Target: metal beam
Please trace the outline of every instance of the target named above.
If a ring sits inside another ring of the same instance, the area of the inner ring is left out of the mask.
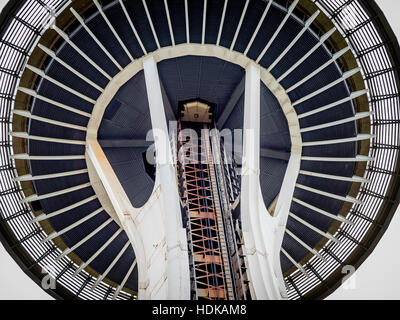
[[[190,28],[189,21],[188,4],[188,0],[184,0],[185,14],[185,21],[186,33],[186,37],[187,43],[190,43]]]
[[[292,258],[287,252],[287,251],[282,248],[281,247],[282,254],[283,252],[285,256],[295,265],[297,269],[301,271],[306,277],[310,277],[309,276],[303,267]]]
[[[238,25],[237,25],[235,34],[230,47],[230,51],[232,51],[233,50],[236,43],[237,38],[241,29],[242,24],[249,4],[249,0],[246,0],[246,2],[241,15]]]
[[[320,141],[316,141],[304,142],[303,145],[305,147],[319,146],[324,145],[339,144],[353,142],[361,141],[366,140],[370,140],[376,138],[376,135],[366,134],[360,134],[355,137],[339,139],[326,140]]]
[[[59,63],[68,70],[96,89],[100,92],[104,92],[104,89],[92,81],[75,69],[73,68],[68,64],[57,56],[55,52],[51,50],[39,43],[38,47],[48,55]],[[71,10],[73,10],[72,7]]]
[[[297,242],[302,246],[308,250],[308,251],[316,256],[320,259],[325,262],[326,260],[320,253],[313,248],[312,248],[303,241],[292,232],[288,229],[286,229],[286,233],[290,236]]]
[[[103,211],[105,210],[102,207],[81,219],[72,224],[65,228],[57,232],[54,232],[49,235],[44,239],[41,240],[42,243],[45,243],[70,231],[75,228],[94,217]]]
[[[121,6],[127,20],[142,50],[145,55],[147,55],[147,51],[144,46],[140,37],[135,27],[129,14],[128,13],[126,8],[122,0],[119,0],[119,2]]]
[[[328,128],[331,127],[344,124],[350,122],[356,121],[374,115],[374,112],[360,112],[362,113],[358,113],[353,117],[347,118],[340,120],[326,123],[310,127],[303,128],[301,129],[301,133]]]
[[[71,144],[76,145],[85,145],[87,141],[71,140],[46,137],[29,135],[28,133],[24,132],[9,132],[10,136],[23,139],[41,141],[53,143]]]
[[[111,81],[112,77],[107,73],[99,66],[88,56],[76,45],[72,42],[66,33],[65,33],[55,25],[51,26],[67,43],[71,46],[88,62],[105,77],[109,80]]]
[[[146,15],[148,19],[151,29],[154,38],[158,49],[160,49],[160,45],[158,37],[156,32],[154,26],[152,19],[147,6],[146,0],[142,0],[143,5],[146,13]]]
[[[269,10],[271,6],[272,2],[272,0],[269,0],[264,11],[256,28],[246,48],[244,52],[244,55],[247,55],[262,25]]]
[[[122,282],[118,287],[115,292],[112,298],[114,301],[119,294],[122,289],[125,285],[131,274],[135,268],[135,267],[137,263],[136,258],[135,260],[132,264],[130,268],[124,278]]]
[[[351,47],[347,47],[343,49],[334,54],[332,58],[325,63],[307,76],[293,85],[285,91],[288,93],[292,91],[300,86],[309,80],[322,71],[334,62],[344,54],[351,49],[349,48]]]
[[[74,272],[73,277],[77,276],[81,271],[89,265],[112,243],[123,230],[122,228],[119,228],[100,248],[85,262],[80,265],[78,269]]]
[[[36,181],[41,180],[52,179],[76,175],[87,173],[89,171],[86,169],[81,169],[83,170],[78,170],[67,172],[63,172],[52,174],[43,175],[37,176],[33,176],[29,174],[13,178],[13,180],[17,182],[28,181]]]
[[[268,72],[275,68],[275,67],[289,51],[297,42],[308,29],[317,17],[321,11],[317,10],[305,23],[305,24],[302,29],[280,55],[275,60],[268,68]]]
[[[295,106],[304,102],[324,92],[342,82],[346,80],[354,75],[359,72],[360,72],[361,68],[357,67],[357,68],[351,70],[344,73],[343,73],[342,77],[315,91],[298,100],[294,102],[293,101],[293,106]]]
[[[228,1],[229,0],[225,0],[222,14],[220,23],[218,35],[216,43],[217,46],[221,45],[220,44],[221,37],[222,35],[223,27],[225,19],[227,7]]]
[[[96,102],[95,100],[73,89],[65,85],[51,77],[47,76],[44,72],[44,71],[28,64],[27,63],[26,68],[43,78],[57,86],[86,101],[94,105]]]
[[[28,111],[22,110],[18,110],[14,109],[13,111],[13,115],[17,115],[23,117],[38,121],[54,125],[68,128],[83,131],[87,131],[87,128],[82,126],[75,125],[63,122],[50,119],[33,115]]]
[[[360,155],[358,155],[354,158],[344,158],[324,157],[316,157],[302,156],[302,160],[307,161],[312,161],[331,162],[365,162],[374,161],[375,159],[376,158]]]
[[[338,221],[343,222],[347,224],[354,225],[354,223],[347,219],[339,215],[335,215],[330,213],[326,211],[309,204],[303,201],[296,198],[293,198],[293,202],[295,202],[303,206],[312,210],[325,216]]]
[[[319,234],[336,243],[340,243],[341,242],[329,233],[328,232],[324,232],[314,226],[290,212],[289,215],[291,217],[315,232]]]
[[[203,14],[202,31],[202,42],[201,42],[204,46],[205,42],[206,29],[207,9],[207,0],[202,0],[204,1]]]
[[[349,196],[348,195],[346,196],[345,197],[334,194],[327,192],[326,192],[313,188],[299,184],[296,184],[296,187],[310,192],[324,196],[338,200],[339,200],[356,204],[363,205],[363,202],[359,200]]]
[[[32,224],[35,223],[54,217],[69,211],[73,209],[77,208],[85,204],[97,199],[97,195],[94,195],[67,207],[61,209],[48,214],[43,214],[33,219],[28,223]]]
[[[57,196],[62,195],[79,190],[92,186],[91,185],[90,183],[86,183],[84,184],[65,189],[46,194],[42,195],[38,195],[36,194],[32,195],[20,200],[21,203],[27,203],[40,200],[46,199]]]
[[[357,98],[363,95],[368,93],[367,89],[363,90],[362,90],[351,93],[350,96],[332,103],[322,107],[306,112],[297,116],[300,119],[319,113],[327,110]]]
[[[336,30],[335,26],[334,28],[330,29],[327,33],[322,36],[317,44],[311,49],[290,68],[278,78],[278,82],[280,82],[284,79],[291,73],[307,59],[313,53],[322,45]]]
[[[118,254],[107,268],[97,279],[94,284],[92,288],[93,291],[98,285],[108,274],[119,260],[128,248],[129,248],[130,244],[129,239]],[[120,230],[122,230],[121,228]]]
[[[96,6],[98,10],[102,16],[104,20],[112,32],[114,36],[117,40],[131,61],[135,61],[133,57],[123,42],[113,26],[112,25],[102,9],[101,5],[99,4],[98,0],[92,0]]]
[[[291,15],[297,4],[299,0],[294,0],[288,9],[288,10],[284,18],[269,41],[265,47],[260,54],[256,61],[258,64],[262,58],[263,58],[270,47],[275,40],[278,35],[287,21]]]
[[[175,37],[174,36],[172,24],[169,10],[168,1],[169,0],[164,0],[164,4],[166,12],[167,19],[168,23],[169,29],[172,45],[174,46],[176,45],[175,41]]]
[[[354,176],[350,177],[338,176],[330,175],[321,173],[313,172],[302,170],[300,170],[300,174],[316,177],[327,179],[342,181],[352,182],[357,183],[370,183],[370,180],[367,179],[362,177]]]
[[[72,247],[65,250],[56,258],[56,261],[58,261],[65,257],[67,255],[74,251],[83,244],[89,240],[95,235],[103,229],[114,220],[111,218],[110,218],[107,220],[93,231],[77,243]]]
[[[48,161],[57,160],[61,161],[70,160],[78,160],[85,159],[85,155],[79,155],[59,156],[32,156],[28,154],[13,154],[15,155],[10,155],[10,159],[19,160],[28,160],[35,161],[39,160]]]
[[[75,17],[86,31],[107,56],[114,64],[120,71],[122,71],[122,67],[118,62],[104,46],[101,42],[88,27],[81,16],[71,7],[70,10]]]

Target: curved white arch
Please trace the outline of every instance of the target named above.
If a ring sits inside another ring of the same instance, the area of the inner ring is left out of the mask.
[[[168,47],[164,47],[130,63],[127,67],[115,76],[109,83],[102,94],[98,99],[94,107],[91,118],[88,125],[87,141],[92,141],[97,138],[97,132],[102,120],[105,110],[117,92],[124,84],[138,73],[143,70],[143,61],[149,57],[153,57],[157,63],[166,60],[190,55],[195,56],[201,56],[214,57],[240,66],[245,70],[250,64],[254,64],[254,61],[242,54],[220,46],[205,44],[205,45],[189,43]],[[290,99],[285,90],[267,69],[257,64],[260,69],[261,75],[261,80],[266,86],[276,97],[283,111],[288,122],[292,146],[292,153],[297,154],[301,154],[302,142],[299,121],[295,110]]]

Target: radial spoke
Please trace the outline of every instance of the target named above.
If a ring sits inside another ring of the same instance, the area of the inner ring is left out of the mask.
[[[327,105],[310,111],[302,114],[298,115],[299,120],[300,119],[319,113],[327,110],[340,105],[346,102],[352,101],[352,100],[357,98],[369,92],[366,88],[365,90],[362,90],[351,93],[350,96],[340,100]]]
[[[370,140],[376,137],[376,135],[366,134],[360,134],[355,137],[339,139],[334,139],[330,140],[320,141],[304,142],[303,145],[304,147],[317,146],[325,145],[338,144],[353,142],[361,141],[366,140]]]
[[[302,160],[311,161],[333,162],[365,162],[374,161],[375,159],[376,158],[360,155],[358,155],[354,158],[348,157],[344,158],[324,157],[316,157],[302,156]]]
[[[50,193],[42,195],[38,195],[36,194],[29,196],[25,198],[20,201],[22,203],[27,203],[31,202],[50,198],[80,190],[86,188],[90,187],[91,185],[90,183],[86,183],[84,184],[65,189]]]
[[[167,18],[169,29],[172,45],[174,46],[176,45],[175,40],[172,24],[170,14],[168,3],[168,0],[164,0],[164,4],[166,12]]]
[[[122,282],[118,287],[114,294],[112,299],[115,300],[115,299],[119,294],[122,289],[125,285],[130,276],[135,268],[137,263],[135,258],[135,260],[132,264],[130,268],[124,278]]]
[[[329,66],[338,59],[344,54],[351,49],[349,48],[351,47],[346,47],[333,55],[333,57],[320,67],[289,88],[285,91],[288,93],[292,91],[300,86],[309,80],[322,71]]]
[[[82,99],[87,101],[92,104],[96,104],[96,101],[93,99],[84,95],[77,91],[65,85],[58,81],[53,78],[46,75],[43,70],[37,68],[30,65],[26,65],[26,68],[50,82],[59,87]]]
[[[204,46],[205,42],[206,29],[207,13],[207,0],[202,0],[204,1],[203,14],[202,31],[202,42],[201,42]]]
[[[336,243],[340,243],[340,241],[330,234],[331,233],[321,231],[321,230],[315,227],[309,223],[292,213],[289,213],[290,217],[291,217],[307,227],[317,233]]]
[[[41,240],[42,244],[43,243],[47,242],[68,232],[79,226],[85,222],[96,216],[104,210],[103,208],[100,208],[95,211],[74,223],[63,229],[57,232],[54,232],[52,233],[44,239]]]
[[[57,56],[55,52],[49,49],[41,44],[38,44],[38,47],[52,58],[62,65],[64,67],[83,80],[96,89],[100,92],[104,92],[104,89],[95,83],[79,72],[75,69],[73,68],[64,61],[58,57]]]
[[[223,10],[221,19],[219,29],[216,45],[219,46],[220,44],[221,37],[222,35],[223,27],[225,19],[226,13],[227,8],[228,0],[225,0]]]
[[[160,45],[158,37],[156,32],[154,26],[152,19],[147,6],[146,0],[142,0],[143,5],[149,22],[154,39],[157,45],[157,48],[160,49]]]
[[[81,240],[72,247],[67,249],[60,254],[56,259],[58,261],[65,257],[67,255],[74,251],[82,245],[89,240],[113,221],[113,220],[114,219],[110,218],[107,220],[97,228]]]
[[[325,262],[326,260],[319,252],[312,248],[303,241],[288,229],[286,229],[286,233],[299,243],[301,245],[305,248],[310,252],[316,256],[320,259]]]
[[[309,276],[303,267],[292,258],[287,252],[287,251],[282,248],[281,247],[281,252],[284,253],[284,254],[290,261],[291,262],[295,265],[298,270],[299,270],[307,277]]]
[[[144,46],[140,37],[135,27],[129,14],[128,13],[126,8],[123,2],[123,0],[119,0],[119,2],[124,12],[125,16],[126,17],[131,28],[144,54],[147,55],[147,51]]]
[[[106,248],[114,241],[123,230],[121,227],[120,229],[111,236],[95,253],[85,262],[80,265],[78,269],[74,272],[73,276],[77,276],[80,272],[93,262]]]
[[[242,13],[240,20],[237,27],[236,26],[236,31],[230,47],[231,52],[233,50],[240,31],[242,26],[243,21],[247,11],[249,3],[249,0],[246,0],[246,2],[243,10]]]
[[[280,82],[283,80],[299,66],[319,48],[323,45],[323,44],[336,30],[336,28],[334,27],[321,37],[318,43],[301,58],[291,67],[283,74],[278,78],[278,82]]]
[[[80,15],[72,8],[70,8],[70,10],[75,17],[86,31],[107,56],[121,72],[122,68],[123,69],[122,67],[117,61],[104,46],[101,42],[94,34],[89,28],[84,21]]]
[[[339,200],[356,204],[363,205],[363,202],[359,200],[349,196],[341,196],[327,192],[322,191],[317,189],[306,186],[300,184],[296,184],[296,187],[310,192],[324,196],[335,199]]]
[[[85,204],[97,199],[97,195],[94,195],[67,207],[61,209],[48,214],[43,214],[37,217],[30,221],[31,224],[39,222],[50,218],[55,217],[59,215],[69,211],[73,209],[77,208]]]
[[[97,288],[96,287],[108,274],[116,264],[125,252],[129,247],[130,246],[130,242],[128,240],[126,243],[112,262],[107,268],[102,275],[98,277],[93,286],[93,288]]]
[[[337,176],[319,173],[301,170],[300,173],[301,174],[311,176],[328,179],[341,181],[345,181],[359,183],[370,183],[370,179],[369,181],[368,179],[356,176],[349,177]]]
[[[344,73],[342,77],[323,87],[317,90],[298,100],[293,103],[293,107],[308,100],[324,92],[342,82],[346,80],[354,75],[360,71],[360,68],[356,68],[354,69]]]
[[[85,145],[86,141],[71,140],[54,138],[49,137],[33,136],[25,132],[10,132],[11,136],[23,139],[41,141],[53,143],[69,144],[80,145]]]
[[[66,34],[60,29],[56,26],[54,24],[53,28],[67,43],[71,46],[88,62],[97,70],[104,76],[109,80],[112,80],[112,77],[107,73],[90,58],[76,45],[70,39],[67,34]]]
[[[317,17],[319,15],[320,11],[318,10],[307,20],[303,28],[302,29],[292,41],[278,57],[268,68],[268,72],[270,72],[285,56],[293,47],[305,32],[306,32]]]
[[[352,225],[354,225],[354,223],[350,221],[339,215],[335,215],[330,213],[326,211],[309,204],[303,201],[296,198],[293,198],[293,202],[295,202],[318,213],[335,220],[346,223]]]
[[[63,172],[54,174],[42,175],[38,176],[26,175],[14,178],[13,180],[22,182],[23,181],[36,181],[41,180],[52,179],[76,175],[87,173],[89,171],[86,169],[81,169],[83,170],[79,170],[67,172]]]
[[[317,130],[323,129],[335,126],[344,124],[350,122],[354,122],[361,119],[374,115],[374,112],[364,112],[360,113],[357,113],[354,117],[346,118],[341,120],[325,123],[323,124],[310,127],[302,128],[300,132],[302,133]]]
[[[185,19],[186,33],[186,37],[187,43],[190,43],[190,30],[189,19],[188,4],[188,0],[184,0],[185,10]]]
[[[104,20],[112,32],[114,36],[117,40],[131,61],[134,61],[134,59],[129,51],[114,28],[105,14],[101,6],[98,1],[99,0],[92,0],[96,6],[98,10],[102,16]]]
[[[272,1],[274,0],[269,0],[269,1],[257,26],[249,42],[247,47],[244,52],[244,55],[247,55],[262,25],[269,10],[272,4]]]
[[[18,90],[37,99],[41,100],[52,105],[65,110],[81,115],[85,117],[90,118],[92,114],[77,109],[66,105],[61,103],[47,98],[38,94],[33,90],[27,88],[19,87]]]
[[[37,116],[33,115],[29,112],[24,110],[18,110],[14,109],[12,114],[16,115],[30,119],[50,124],[58,126],[63,127],[69,128],[82,131],[87,131],[87,128],[85,127],[80,126],[67,123],[50,119]]]
[[[62,161],[67,160],[78,160],[85,159],[85,155],[81,155],[61,156],[31,156],[28,154],[16,154],[14,155],[10,155],[10,159],[19,160],[42,160],[46,161],[51,160],[58,160]]]

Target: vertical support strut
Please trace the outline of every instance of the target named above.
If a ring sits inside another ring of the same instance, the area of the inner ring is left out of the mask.
[[[146,86],[156,151],[156,173],[160,186],[160,198],[163,209],[163,216],[165,227],[165,232],[167,251],[168,298],[173,299],[189,299],[189,274],[186,233],[182,225],[180,201],[178,189],[178,185],[169,137],[161,88],[156,62],[153,57],[151,57],[143,61]]]
[[[246,70],[244,125],[244,134],[243,159],[241,195],[241,212],[245,250],[245,254],[248,262],[248,273],[251,286],[253,299],[274,299],[274,300],[286,298],[286,291],[280,267],[279,255],[279,251],[282,238],[279,231],[279,220],[270,215],[263,201],[260,184],[260,68],[254,64],[250,64]],[[284,214],[279,214],[279,219],[284,220]]]

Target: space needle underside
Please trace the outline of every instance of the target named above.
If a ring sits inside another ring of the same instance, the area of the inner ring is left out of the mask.
[[[136,0],[39,0],[31,1],[10,1],[0,16],[0,98],[2,134],[0,148],[0,239],[9,253],[38,285],[46,273],[52,275],[58,286],[47,291],[58,299],[216,299],[227,300],[260,299],[322,299],[340,287],[346,265],[357,269],[375,247],[389,223],[399,203],[399,45],[376,1],[348,0]]]

